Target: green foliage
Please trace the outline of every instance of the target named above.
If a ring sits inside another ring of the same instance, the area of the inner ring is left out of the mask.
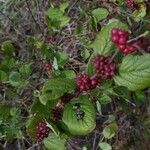
[[[69,17],[64,15],[64,9],[66,6],[64,7],[63,5],[60,9],[58,8],[50,8],[46,13],[46,21],[47,25],[50,29],[52,28],[56,29],[60,29],[60,28],[64,27],[69,23],[70,19]]]
[[[85,59],[88,59],[90,56],[90,52],[86,49],[85,49],[81,52],[81,56]]]
[[[105,142],[101,142],[100,141],[99,146],[102,150],[112,150],[112,149],[111,145]]]
[[[96,124],[95,123],[95,111],[94,107],[90,101],[89,100],[87,96],[82,96],[72,101],[65,106],[62,119],[63,125],[65,130],[69,131],[72,135],[85,135],[89,133],[94,129]],[[83,112],[83,116],[81,116],[81,119],[77,117],[77,113],[79,112]],[[80,108],[78,109],[74,109],[74,108],[76,104],[80,105]]]
[[[146,8],[147,10],[145,2],[142,3],[139,3],[138,6],[139,8],[135,10],[132,14],[133,19],[137,22],[138,22],[143,19],[146,15]]]
[[[48,138],[45,139],[44,142],[45,147],[49,150],[65,150],[66,149],[66,145],[67,139],[68,137],[64,134],[57,136],[53,133],[50,133],[48,137]]]
[[[11,41],[6,41],[2,43],[1,48],[5,55],[10,56],[10,57],[15,55],[14,51],[15,53],[15,49]]]
[[[114,51],[114,45],[111,41],[111,30],[114,28],[118,28],[128,30],[128,26],[124,23],[123,23],[120,21],[115,19],[111,19],[113,20],[110,20],[108,24],[104,26],[98,34],[96,38],[92,44],[91,47],[92,49],[93,47],[94,53],[98,54],[96,53],[106,56],[110,54],[111,54],[112,51]]]
[[[92,12],[93,17],[96,19],[96,22],[100,21],[105,18],[106,18],[109,13],[107,9],[105,8],[97,8],[96,10],[95,8]]]
[[[46,104],[48,102],[46,101],[51,101],[56,100],[60,97],[63,96],[64,93],[68,93],[75,89],[75,81],[72,80],[67,78],[54,78],[56,79],[52,79],[48,81],[44,84],[43,88],[39,96],[39,98],[42,104]]]
[[[120,65],[118,74],[114,79],[117,85],[123,86],[128,88],[130,91],[134,91],[139,90],[146,88],[150,86],[150,55],[148,54],[144,54],[146,55],[131,55],[124,57],[124,58],[121,65]]]
[[[103,133],[102,131],[104,137],[108,139],[110,139],[115,136],[116,133],[118,129],[118,127],[116,123],[112,123],[110,124],[103,129]]]
[[[35,116],[33,116],[27,121],[26,126],[27,129],[26,129],[29,136],[34,140],[36,139],[37,130],[36,127],[40,121],[41,122],[44,118],[45,120],[45,116],[43,114],[37,113],[35,114],[33,115]]]

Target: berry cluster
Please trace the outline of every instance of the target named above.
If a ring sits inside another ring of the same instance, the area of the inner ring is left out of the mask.
[[[134,44],[128,43],[127,42],[129,38],[129,33],[126,31],[120,29],[114,28],[113,30],[112,28],[111,34],[112,42],[118,46],[120,51],[124,54],[128,54],[136,51],[136,48],[132,45]]]
[[[134,0],[127,0],[126,2],[128,6],[132,8],[136,8],[136,4],[135,4]]]
[[[52,109],[52,112],[53,118],[52,118],[54,122],[58,122],[60,120],[62,116],[62,112],[63,108],[61,108],[56,106],[56,107]]]
[[[81,91],[85,91],[96,88],[96,87],[100,82],[99,78],[97,76],[89,77],[89,76],[85,74],[81,74],[77,76],[77,85],[80,90]]]
[[[40,142],[45,138],[48,137],[50,130],[50,129],[51,128],[47,127],[46,122],[43,121],[41,122],[37,125],[37,141]]]
[[[116,66],[114,62],[112,62],[112,58],[110,57],[105,57],[101,55],[98,55],[94,57],[93,62],[95,69],[97,74],[101,75],[103,79],[111,79],[115,74]]]
[[[52,64],[48,63],[44,63],[44,69],[47,73],[48,72],[52,69]]]

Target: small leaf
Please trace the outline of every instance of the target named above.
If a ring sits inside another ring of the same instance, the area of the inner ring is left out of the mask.
[[[46,22],[49,28],[54,28],[58,29],[64,27],[69,23],[70,19],[69,17],[64,15],[63,13],[64,12],[57,8],[51,8],[47,11],[46,16]]]
[[[19,71],[21,75],[21,77],[25,79],[29,78],[32,71],[31,68],[31,64],[23,64],[19,69]]]
[[[36,137],[37,131],[36,127],[40,121],[41,122],[44,118],[44,116],[37,113],[36,115],[32,116],[33,117],[29,119],[26,124],[27,132],[30,137],[34,140],[36,140]]]
[[[118,129],[118,127],[116,123],[112,123],[110,124],[104,128],[102,134],[103,134],[105,138],[110,139],[115,136],[116,133]]]
[[[141,90],[145,88],[150,87],[150,54],[145,54],[143,55],[129,55],[125,57],[124,58],[122,62],[122,63],[119,68],[119,72],[117,76],[114,79],[117,85],[126,87],[131,91]]]
[[[1,70],[0,71],[0,81],[7,81],[8,77],[7,73]]]
[[[100,148],[103,150],[112,150],[112,149],[111,145],[105,142],[100,142],[102,143],[99,143]]]
[[[102,113],[101,106],[99,101],[96,101],[97,110],[100,116],[101,114],[102,116]]]
[[[68,62],[69,58],[67,53],[65,52],[60,52],[56,54],[57,61],[58,65],[64,65]]]
[[[61,72],[60,76],[66,78],[71,79],[75,79],[76,77],[76,73],[72,70],[65,70]]]
[[[89,51],[86,49],[85,49],[81,52],[81,56],[86,59],[88,59],[90,55]]]
[[[109,13],[107,9],[105,8],[98,8],[92,11],[93,18],[94,17],[95,17],[97,21],[97,22],[102,20],[102,19],[106,18]]]
[[[12,107],[13,106],[9,105],[0,104],[0,120],[3,119],[7,119],[11,116],[10,111],[12,108]]]
[[[113,115],[109,115],[109,117],[107,121],[104,123],[111,123],[115,121],[115,116]]]
[[[21,77],[20,73],[16,72],[12,72],[9,77],[9,81],[11,85],[15,86],[19,86],[21,83]]]
[[[69,2],[67,1],[63,3],[59,6],[59,7],[62,12],[65,13],[66,8],[69,6]]]
[[[139,3],[138,5],[138,9],[135,10],[132,14],[133,19],[137,22],[138,22],[143,19],[146,15],[146,4],[144,1],[143,3]]]
[[[93,63],[92,63],[94,55],[92,54],[89,59],[87,66],[86,73],[87,71],[88,75],[93,75],[95,72],[95,70],[93,66]]]
[[[11,41],[6,41],[2,43],[2,48],[1,48],[5,55],[12,56],[13,56],[16,54],[14,53],[15,49]]]
[[[110,97],[104,93],[98,96],[98,100],[100,103],[101,104],[107,104],[111,102],[112,101]]]
[[[48,137],[48,138],[45,139],[44,142],[45,147],[49,150],[66,150],[66,146],[67,138],[68,138],[65,134],[59,135],[61,136],[56,136],[54,133],[50,133]]]

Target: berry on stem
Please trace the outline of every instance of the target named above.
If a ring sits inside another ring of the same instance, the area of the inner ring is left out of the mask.
[[[109,57],[105,57],[101,55],[98,55],[94,57],[93,63],[96,70],[97,74],[99,74],[105,79],[111,79],[115,74],[116,66],[114,62],[110,62],[112,61],[111,59],[113,58]]]
[[[46,122],[43,121],[39,123],[36,128],[37,128],[37,141],[40,142],[45,138],[48,137],[50,130],[49,126],[48,128]]]
[[[114,28],[113,30],[112,28],[111,34],[112,42],[117,45],[121,53],[122,53],[126,55],[132,53],[136,51],[136,47],[132,46],[134,45],[132,44],[127,43],[127,42],[129,38],[129,33],[127,31],[120,29]]]
[[[52,67],[52,64],[50,63],[44,63],[44,70],[48,72],[51,71]]]
[[[91,87],[91,81],[89,76],[85,74],[81,74],[77,76],[77,85],[81,92],[82,91],[86,91],[90,89]]]

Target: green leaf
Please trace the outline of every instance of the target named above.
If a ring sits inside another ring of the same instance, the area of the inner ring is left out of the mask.
[[[39,100],[40,98],[41,103],[45,105],[48,102],[46,101],[59,100],[57,99],[63,95],[65,94],[63,93],[69,93],[73,91],[75,89],[76,85],[75,81],[71,79],[65,78],[54,78],[56,79],[52,79],[48,81],[44,84],[43,88],[39,96]]]
[[[34,114],[37,113],[42,115],[46,117],[49,117],[51,112],[50,110],[55,106],[56,106],[57,102],[53,101],[50,101],[46,104],[48,105],[45,105],[41,104],[41,103],[38,99],[34,99],[33,104],[32,104],[29,112],[30,114]]]
[[[84,135],[88,134],[93,131],[96,125],[95,119],[96,121],[96,116],[95,109],[93,105],[90,101],[87,96],[80,96],[80,97],[69,102],[65,107],[63,113],[62,122],[62,126],[63,124],[64,129],[73,135]],[[81,115],[78,115],[79,114]]]
[[[125,57],[124,58],[121,65],[120,64],[118,75],[114,78],[115,82],[117,85],[126,87],[131,91],[141,90],[145,88],[150,87],[150,54],[146,54],[142,55],[129,55]]]
[[[108,121],[107,119],[105,122],[106,123],[111,123],[115,121],[115,116],[113,115],[109,115]]]
[[[116,123],[112,123],[110,124],[104,128],[102,133],[105,138],[110,139],[115,136],[116,133],[118,129],[118,127]]]
[[[64,15],[63,13],[64,12],[57,8],[51,8],[47,11],[46,16],[46,22],[49,28],[56,28],[56,29],[64,27],[69,23],[70,19],[69,17]]]
[[[112,54],[110,53],[114,50],[113,47],[114,49],[114,45],[111,41],[111,30],[114,28],[118,28],[126,30],[128,30],[128,26],[120,21],[115,19],[112,19],[108,24],[104,26],[98,34],[96,38],[92,44],[91,47],[92,48],[94,49],[94,53],[103,55],[108,56],[106,55]]]
[[[27,121],[26,126],[28,135],[34,140],[36,139],[37,130],[36,127],[40,121],[41,122],[44,118],[44,116],[40,114],[36,113],[38,114],[36,114],[33,116],[31,117],[33,118],[29,117],[31,118]]]
[[[115,93],[115,95],[117,95],[123,98],[128,98],[129,94],[128,88],[127,88],[123,86],[115,86],[113,89],[113,90]]]
[[[22,78],[26,79],[29,78],[32,72],[31,68],[31,64],[23,64],[19,69],[19,73],[20,73]]]
[[[16,63],[14,58],[11,58],[7,56],[6,55],[2,61],[1,60],[0,66],[1,70],[5,71],[7,73],[14,67]]]
[[[66,78],[71,79],[75,79],[76,77],[76,73],[72,70],[65,70],[61,72],[60,76]]]
[[[83,51],[82,49],[81,55],[83,58],[88,59],[90,57],[90,53],[89,50],[85,49]]]
[[[5,55],[11,56],[10,57],[15,55],[14,50],[15,52],[15,49],[11,41],[5,41],[4,43],[3,41],[1,48]]]
[[[99,104],[105,104],[103,105],[110,103],[112,101],[110,97],[104,93],[102,94],[101,94],[97,97],[99,102],[101,103]]]
[[[76,84],[75,81],[71,80],[72,79],[60,78],[57,78],[49,80],[44,84],[43,90],[44,88],[44,91],[51,91],[49,90],[56,91],[63,91],[64,93],[68,93],[75,89]]]
[[[9,76],[9,81],[12,86],[19,86],[21,83],[21,76],[19,72],[12,72]]]
[[[93,63],[92,63],[94,55],[92,54],[88,62],[86,71],[88,74],[88,75],[92,76],[95,72],[95,70],[93,66]]]
[[[99,146],[102,150],[112,150],[112,149],[111,145],[105,142],[101,142],[100,141]]]
[[[53,133],[50,133],[48,137],[48,138],[45,139],[44,142],[45,147],[49,150],[65,150],[66,148],[67,136],[65,134],[59,135],[61,136],[57,136]]]
[[[0,71],[0,81],[7,81],[8,77],[7,73],[1,70]]]
[[[1,120],[6,119],[7,119],[11,116],[10,111],[12,108],[12,106],[10,105],[0,104],[0,119],[3,119]]]
[[[93,17],[95,17],[97,22],[102,20],[102,19],[106,18],[109,13],[109,11],[105,8],[96,8],[98,9],[94,9],[92,12]]]
[[[133,19],[137,22],[138,22],[143,19],[146,15],[146,4],[144,1],[143,3],[139,3],[138,5],[138,9],[135,10],[132,14]]]
[[[66,8],[69,6],[69,1],[65,1],[67,2],[62,3],[59,7],[62,12],[65,13]]]
[[[56,55],[58,65],[64,65],[68,62],[69,58],[67,53],[65,52],[58,52]]]

